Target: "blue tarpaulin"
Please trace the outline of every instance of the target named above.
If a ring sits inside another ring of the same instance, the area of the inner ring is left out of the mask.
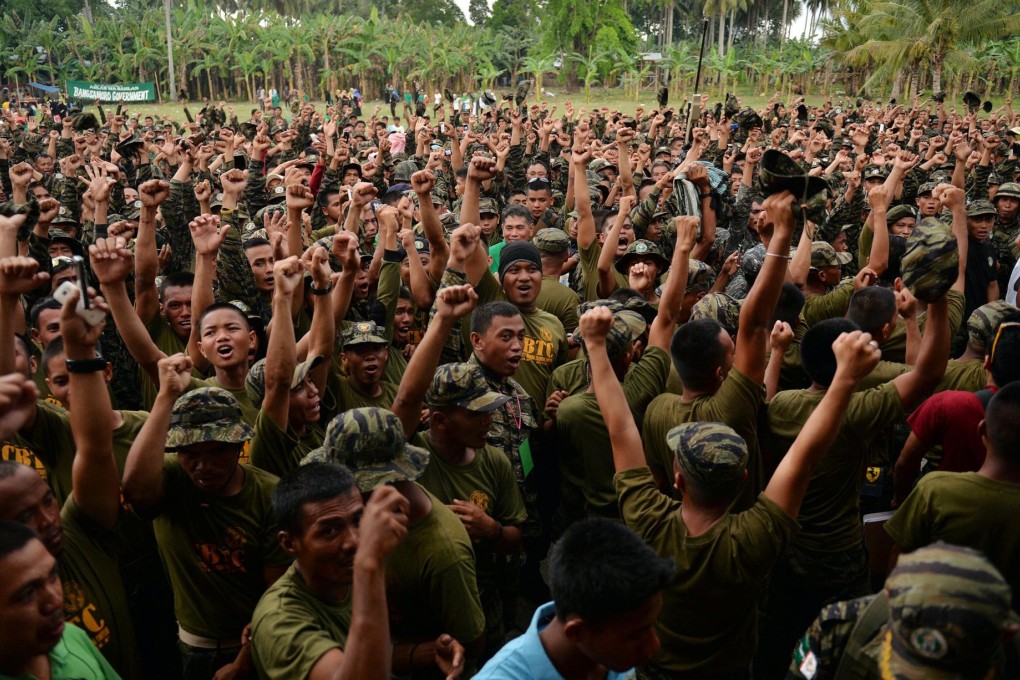
[[[46,85],[38,83],[29,83],[30,86],[37,89],[47,93],[57,93],[61,90],[59,87]]]

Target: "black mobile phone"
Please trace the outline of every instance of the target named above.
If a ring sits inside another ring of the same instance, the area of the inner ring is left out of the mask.
[[[242,170],[242,171],[247,169],[247,157],[243,154],[235,154],[233,164],[235,169]]]
[[[349,130],[345,130],[342,136],[345,142],[348,142],[350,138],[350,132]]]
[[[74,255],[73,260],[75,264],[77,275],[77,283],[79,290],[83,308],[86,309],[90,308],[90,302],[88,292],[88,283],[87,279],[84,259],[78,255]]]
[[[637,125],[637,121],[634,119],[630,119],[624,121],[623,125],[631,129],[635,129],[636,130]]]

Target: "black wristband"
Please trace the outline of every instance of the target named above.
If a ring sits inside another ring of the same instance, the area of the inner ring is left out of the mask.
[[[91,373],[105,370],[108,362],[105,358],[97,357],[97,358],[78,360],[65,360],[66,367],[69,373]]]
[[[333,283],[331,282],[327,288],[323,289],[319,289],[314,286],[314,284],[309,286],[309,292],[313,295],[318,296],[322,296],[327,295],[332,292],[333,288]]]

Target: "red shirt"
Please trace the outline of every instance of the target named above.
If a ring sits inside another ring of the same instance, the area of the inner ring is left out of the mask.
[[[985,416],[985,408],[975,393],[967,391],[944,391],[935,394],[922,403],[908,418],[908,423],[913,433],[923,445],[929,449],[938,445],[942,446],[943,454],[938,470],[942,471],[957,472],[977,471],[985,459],[985,450],[977,427]]]

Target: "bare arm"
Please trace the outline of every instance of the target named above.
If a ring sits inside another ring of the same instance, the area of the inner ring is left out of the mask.
[[[156,212],[159,206],[169,195],[169,183],[161,180],[150,180],[139,186],[139,193],[142,203],[135,245],[135,311],[143,323],[148,323],[159,311],[159,297],[155,282],[159,267],[156,240]]]
[[[449,246],[445,237],[445,231],[432,203],[431,198],[431,192],[435,185],[435,175],[429,170],[415,172],[411,178],[412,187],[418,197],[419,209],[423,231],[429,246],[431,258],[429,268],[429,272],[433,279],[437,281],[441,278],[443,269],[449,253]]]
[[[670,345],[686,290],[690,257],[697,233],[698,221],[696,217],[688,216],[676,217],[676,244],[673,254],[669,277],[664,285],[660,299],[658,312],[649,332],[648,344],[659,348],[668,353]]]
[[[278,320],[269,338],[265,367],[265,393],[261,409],[281,430],[286,430],[289,423],[289,404],[292,380],[296,364],[296,343],[293,323],[290,323],[294,289],[303,283],[304,264],[295,256],[274,263],[274,291],[272,304],[273,318]]]

